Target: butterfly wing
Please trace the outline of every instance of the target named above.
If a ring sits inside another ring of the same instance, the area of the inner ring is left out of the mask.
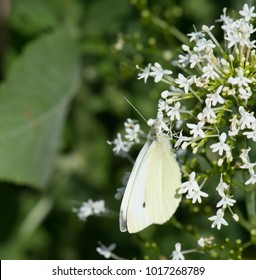
[[[150,157],[148,169],[149,173],[147,177],[146,188],[146,207],[148,216],[152,223],[158,224],[162,224],[169,220],[176,210],[180,202],[181,198],[177,192],[181,185],[181,174],[180,169],[174,157],[172,149],[169,140],[169,138],[164,135],[159,135],[155,144],[150,153]]]
[[[144,145],[138,156],[136,160],[127,184],[124,195],[122,200],[120,212],[120,230],[123,232],[127,231],[130,233],[134,233],[139,231],[143,229],[152,223],[148,216],[145,206],[146,189],[147,177],[147,173],[149,162],[151,149],[153,148],[154,142],[147,141]]]

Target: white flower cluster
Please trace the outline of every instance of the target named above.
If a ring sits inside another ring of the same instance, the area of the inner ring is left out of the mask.
[[[129,118],[128,118],[124,124],[125,132],[125,139],[127,139],[128,140],[123,140],[121,135],[122,134],[118,133],[116,138],[112,141],[107,141],[108,145],[113,145],[113,151],[116,155],[121,156],[125,156],[127,155],[134,144],[140,143],[141,136],[144,135],[143,131],[141,130],[140,125],[137,121],[138,120],[133,120]]]
[[[204,155],[212,165],[213,169],[220,174],[220,180],[217,191],[221,198],[217,205],[217,214],[209,218],[215,228],[220,229],[222,225],[229,225],[224,218],[225,209],[229,209],[235,221],[239,218],[230,208],[237,202],[231,196],[232,186],[232,178],[228,171],[231,167],[241,172],[246,171],[250,177],[244,184],[256,184],[256,173],[254,169],[256,162],[251,162],[249,157],[250,143],[256,142],[256,119],[254,115],[256,100],[253,96],[256,85],[256,41],[252,39],[256,30],[252,23],[256,15],[254,8],[244,4],[243,9],[239,11],[240,17],[236,19],[229,17],[225,8],[223,14],[218,21],[222,23],[221,27],[224,33],[223,43],[219,43],[213,34],[214,26],[202,26],[201,31],[196,31],[188,34],[191,45],[182,45],[183,53],[179,55],[178,61],[173,64],[180,68],[182,72],[175,77],[173,73],[174,69],[163,69],[159,63],[150,64],[144,69],[137,67],[141,72],[137,77],[146,83],[149,77],[153,77],[155,83],[164,82],[170,87],[161,93],[161,97],[158,103],[158,114],[162,115],[163,127],[175,129],[178,135],[174,146],[187,152],[191,148],[192,153]],[[202,187],[208,179],[209,175],[195,179],[196,173],[184,170],[190,180],[183,183],[179,193],[186,193],[186,198],[192,199],[192,203],[201,202],[201,197],[208,197],[207,193],[201,191]],[[173,135],[173,131],[169,130],[165,133]],[[203,178],[204,180],[199,187],[198,182]]]
[[[83,202],[79,208],[73,208],[73,212],[77,214],[78,218],[83,221],[86,221],[89,216],[97,215],[96,216],[103,214],[107,212],[107,209],[105,208],[105,204],[104,200],[94,201],[90,199],[86,202]]]

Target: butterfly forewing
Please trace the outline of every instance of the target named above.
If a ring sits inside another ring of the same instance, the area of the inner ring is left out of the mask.
[[[137,158],[133,168],[129,179],[127,185],[123,198],[120,211],[120,230],[124,232],[128,230],[129,233],[137,232],[143,229],[152,223],[147,214],[145,205],[146,171],[147,173],[148,160],[149,152],[151,148],[149,140],[147,141],[140,152]]]

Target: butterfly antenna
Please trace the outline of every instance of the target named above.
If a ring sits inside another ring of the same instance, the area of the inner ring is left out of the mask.
[[[134,105],[124,96],[123,97],[130,105],[140,116],[147,124],[147,121],[144,117]]]

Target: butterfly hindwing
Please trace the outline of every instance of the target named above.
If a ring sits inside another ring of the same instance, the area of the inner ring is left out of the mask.
[[[154,150],[151,151],[151,157],[150,164],[153,166],[148,166],[150,173],[147,178],[146,197],[146,202],[149,206],[147,210],[148,215],[152,221],[152,223],[158,224],[162,224],[170,219],[176,210],[179,204],[181,199],[177,192],[181,185],[181,175],[179,167],[174,157],[171,146],[169,142],[169,138],[164,135],[159,135]]]
[[[121,205],[120,214],[120,230],[134,233],[142,230],[151,224],[161,224],[169,220],[176,210],[180,202],[180,198],[177,194],[177,190],[181,185],[181,176],[179,167],[173,155],[172,149],[169,141],[169,137],[162,134],[159,134],[154,141],[148,140],[140,152],[136,160],[129,179],[127,185]]]

